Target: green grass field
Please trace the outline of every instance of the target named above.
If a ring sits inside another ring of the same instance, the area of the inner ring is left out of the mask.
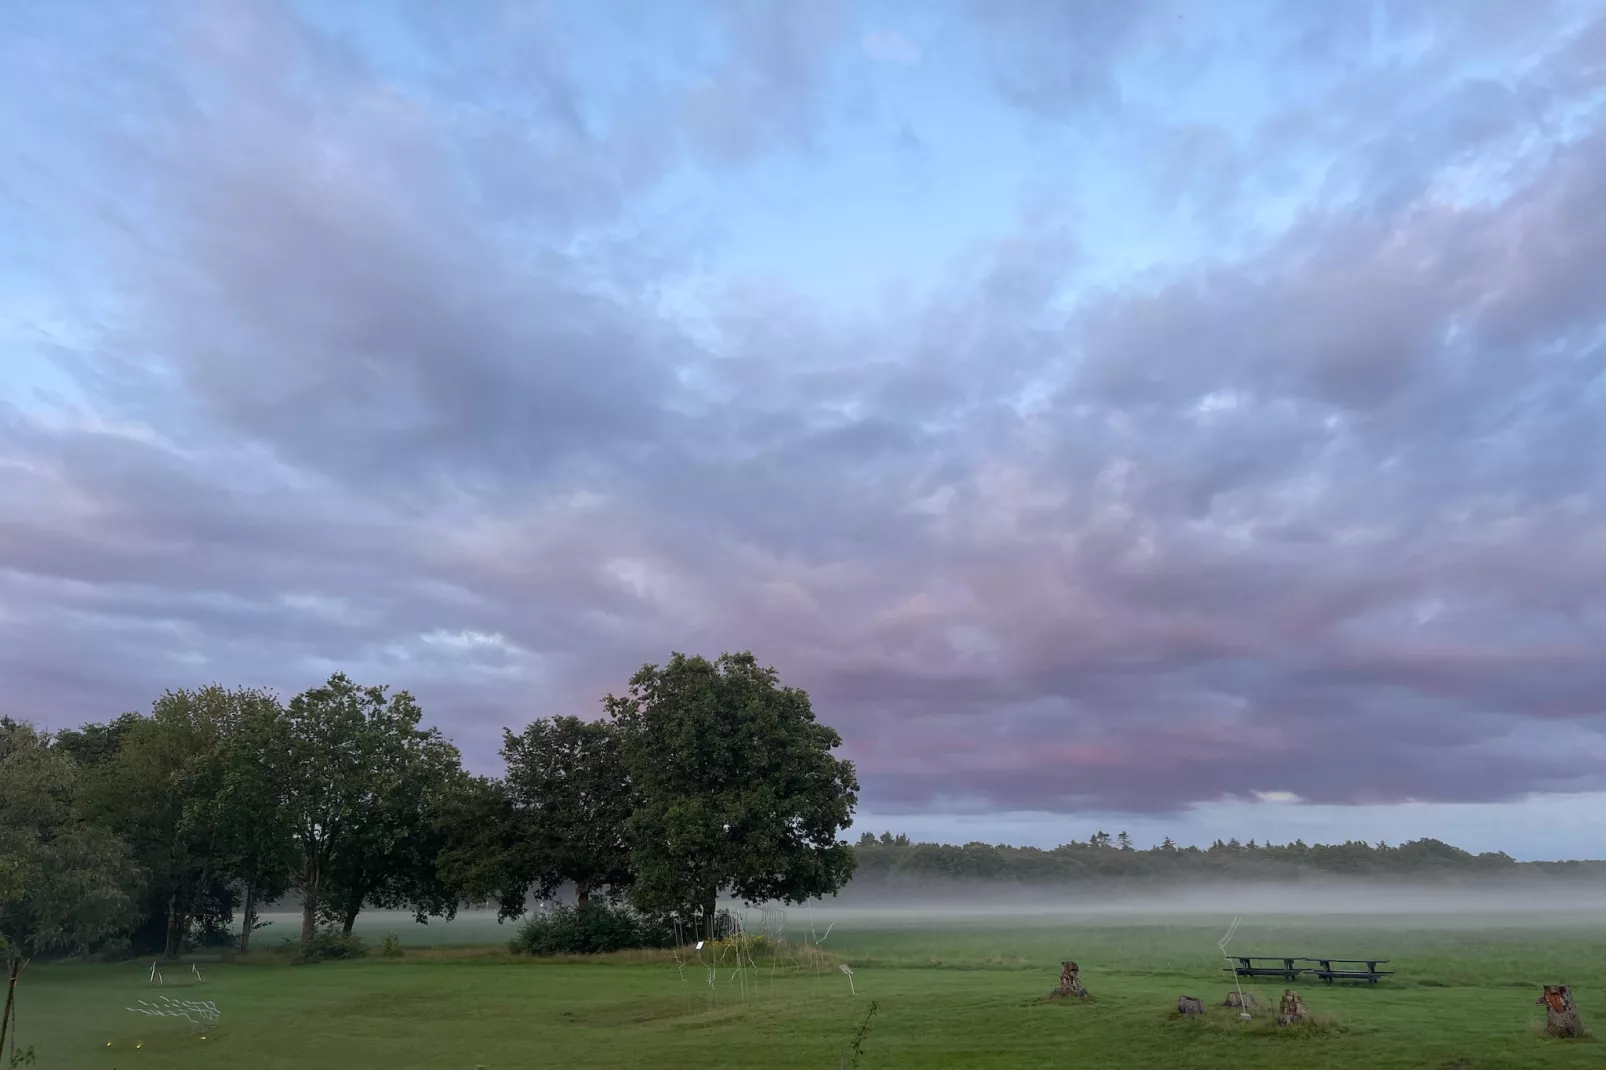
[[[838,1067],[873,999],[880,1004],[864,1038],[860,1067],[1154,1067],[1557,1068],[1606,1066],[1606,1043],[1553,1041],[1541,1035],[1542,1009],[1534,1005],[1542,982],[1572,984],[1585,1024],[1606,1031],[1606,915],[1539,918],[1518,926],[1509,918],[1259,918],[1246,920],[1232,947],[1237,953],[1389,957],[1399,974],[1376,987],[1300,985],[1310,1010],[1328,1021],[1307,1032],[1277,1029],[1263,1012],[1248,1024],[1221,1010],[1203,1020],[1174,1018],[1175,999],[1185,993],[1218,1005],[1230,987],[1214,944],[1224,927],[1214,919],[1020,917],[984,921],[821,910],[815,931],[836,922],[823,947],[853,966],[856,995],[836,968],[770,970],[767,959],[741,983],[722,970],[713,989],[695,962],[681,976],[673,963],[512,961],[494,948],[472,950],[509,933],[482,916],[421,928],[392,915],[364,919],[366,936],[398,931],[413,948],[407,958],[293,967],[261,954],[254,963],[202,963],[205,982],[151,986],[146,963],[37,965],[19,990],[22,1044],[35,1046],[39,1068],[385,1070],[394,1068],[629,1067]],[[159,994],[214,1000],[223,1018],[203,1035],[182,1022],[147,1018],[124,1008]],[[1085,1005],[1043,1004],[1063,957],[1077,958],[1096,1001]],[[1273,1003],[1282,984],[1245,986]],[[189,979],[188,964],[165,970],[169,981]],[[789,914],[790,936],[802,936],[802,913]]]

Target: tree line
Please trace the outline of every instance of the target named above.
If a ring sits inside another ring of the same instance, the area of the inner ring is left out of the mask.
[[[284,702],[265,690],[214,686],[164,693],[149,711],[51,734],[25,722],[0,718],[0,950],[15,974],[34,955],[87,952],[176,954],[187,947],[230,944],[247,951],[264,903],[299,897],[303,946],[322,933],[349,933],[364,908],[407,909],[420,920],[452,917],[461,904],[495,904],[502,918],[521,916],[530,900],[571,885],[582,902],[602,892],[656,916],[673,915],[692,927],[713,924],[718,896],[795,902],[836,892],[853,873],[853,851],[838,835],[850,823],[859,788],[851,763],[834,756],[839,734],[816,720],[806,692],[782,685],[774,671],[742,652],[711,660],[675,654],[664,666],[644,665],[596,722],[555,715],[504,733],[502,776],[471,776],[452,742],[422,723],[422,710],[409,692],[358,684],[340,673]]]
[[[1169,838],[1147,849],[1138,848],[1127,833],[1097,832],[1084,841],[1071,841],[1050,849],[971,842],[963,845],[917,842],[902,834],[863,832],[857,842],[855,887],[939,880],[995,881],[1028,884],[1069,883],[1101,879],[1122,881],[1287,880],[1311,876],[1430,878],[1591,874],[1606,878],[1606,862],[1519,862],[1504,852],[1472,853],[1430,837],[1394,845],[1353,841],[1334,844],[1308,844],[1301,840],[1280,844],[1216,839],[1209,847],[1180,846]]]

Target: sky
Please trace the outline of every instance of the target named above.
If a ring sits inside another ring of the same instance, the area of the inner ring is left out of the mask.
[[[586,0],[574,3],[14,2],[0,6],[0,709],[57,729],[145,708],[165,689],[216,682],[296,693],[334,672],[410,690],[477,771],[496,772],[502,728],[557,713],[595,716],[641,664],[750,648],[837,730],[862,782],[859,826],[946,840],[1054,844],[1124,827],[1139,840],[1437,838],[1521,857],[1606,857],[1606,14],[1602,0],[1294,3],[1055,0]]]

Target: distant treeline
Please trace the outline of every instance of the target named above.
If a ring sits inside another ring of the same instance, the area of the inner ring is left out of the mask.
[[[1520,862],[1500,851],[1475,854],[1436,839],[1426,838],[1395,845],[1351,841],[1338,844],[1307,844],[1301,840],[1283,844],[1216,840],[1210,847],[1179,846],[1169,839],[1151,848],[1138,850],[1126,834],[1097,833],[1085,842],[1073,841],[1048,849],[971,842],[963,845],[912,842],[906,835],[865,833],[856,844],[855,890],[915,882],[950,881],[1055,884],[1105,880],[1152,883],[1236,880],[1288,881],[1314,876],[1369,878],[1479,878],[1533,875],[1606,877],[1606,861]]]

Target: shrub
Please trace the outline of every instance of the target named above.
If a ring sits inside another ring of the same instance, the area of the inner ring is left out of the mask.
[[[310,941],[300,945],[299,952],[294,960],[295,964],[311,964],[327,960],[360,958],[366,956],[368,950],[366,944],[354,934],[346,933],[331,927],[316,931]]]
[[[382,939],[379,952],[382,957],[389,958],[402,958],[404,953],[398,934],[386,934]]]
[[[133,956],[133,949],[130,940],[125,936],[120,935],[111,937],[102,942],[99,948],[99,955],[104,962],[118,962],[127,960]]]
[[[563,954],[596,954],[629,949],[669,947],[674,945],[673,927],[665,920],[644,915],[626,906],[592,901],[584,906],[556,906],[523,922],[508,948],[512,953],[545,956]]]

